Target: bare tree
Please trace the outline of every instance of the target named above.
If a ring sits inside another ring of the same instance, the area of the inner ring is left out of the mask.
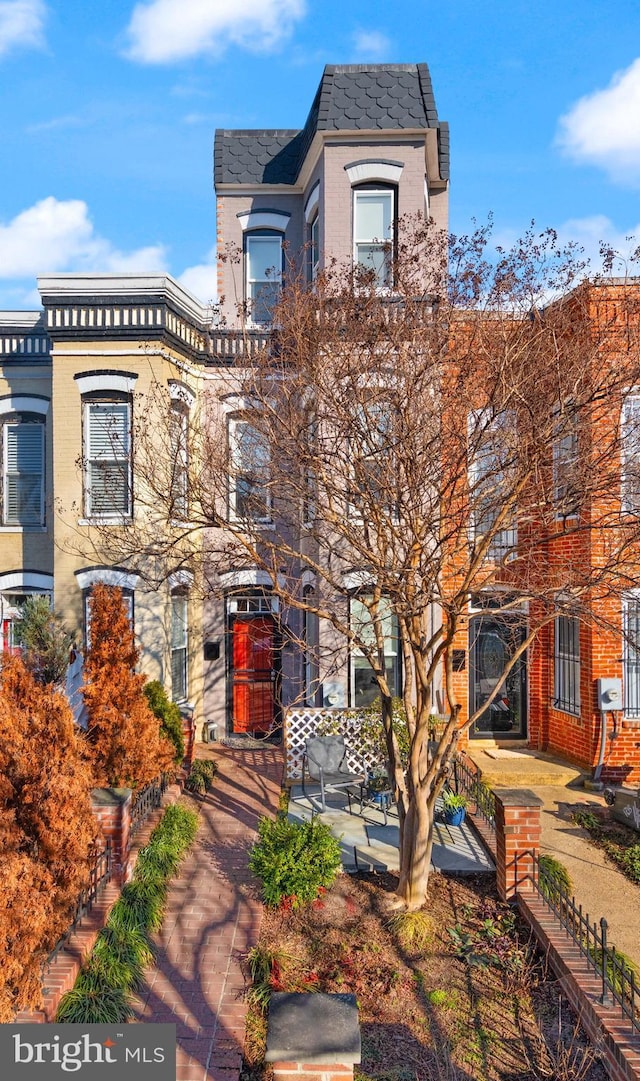
[[[626,512],[620,486],[621,438],[636,438],[625,430],[625,400],[640,383],[636,289],[612,280],[589,284],[573,251],[560,251],[553,233],[528,233],[512,251],[489,254],[487,229],[466,238],[444,238],[429,224],[405,223],[394,259],[392,291],[382,293],[367,270],[332,266],[310,286],[297,279],[284,287],[268,347],[242,364],[206,372],[203,422],[191,430],[186,521],[177,535],[167,501],[175,490],[175,462],[160,461],[141,425],[135,470],[149,509],[127,533],[130,562],[171,570],[178,560],[199,566],[205,590],[219,592],[221,572],[256,566],[267,572],[286,612],[305,611],[319,626],[314,661],[318,682],[328,678],[338,652],[355,651],[376,682],[400,826],[399,902],[413,909],[425,902],[436,799],[445,783],[460,735],[498,698],[506,680],[541,630],[560,613],[585,621],[606,620],[607,603],[628,588],[635,572],[638,516]],[[513,645],[485,702],[463,719],[454,686],[453,647],[465,642],[472,598],[513,627]],[[402,758],[394,725],[393,682],[387,658],[390,635],[402,655],[403,697],[409,733],[408,760]],[[447,718],[437,745],[428,743],[434,701]]]

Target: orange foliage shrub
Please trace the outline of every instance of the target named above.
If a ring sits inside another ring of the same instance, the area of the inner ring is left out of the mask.
[[[97,831],[90,800],[91,773],[84,759],[67,699],[51,687],[37,684],[20,659],[5,657],[0,675],[0,915],[0,1022],[10,1022],[17,1010],[39,1005],[41,964],[70,923],[79,894],[89,881],[88,853]]]
[[[173,745],[160,734],[160,722],[151,710],[142,689],[147,677],[134,672],[139,656],[134,639],[134,635],[120,588],[99,584],[94,587],[90,602],[90,642],[85,661],[83,694],[88,716],[87,736],[96,785],[137,788],[151,782],[162,772],[169,772],[173,767]]]

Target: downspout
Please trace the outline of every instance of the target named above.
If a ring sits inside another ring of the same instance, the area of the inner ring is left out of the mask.
[[[600,712],[601,723],[600,728],[600,743],[598,759],[594,772],[593,777],[594,782],[599,783],[603,767],[606,749],[607,727],[606,717],[608,712],[601,709]]]

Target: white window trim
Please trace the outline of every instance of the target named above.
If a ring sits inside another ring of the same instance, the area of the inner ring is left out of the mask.
[[[395,624],[398,635],[395,639],[391,636],[384,635],[385,649],[384,653],[386,669],[388,658],[393,658],[394,676],[396,683],[395,691],[396,695],[402,695],[402,653],[400,639],[399,621],[397,615],[392,609],[389,602],[389,608],[386,618]],[[349,677],[349,693],[352,706],[356,706],[355,698],[356,694],[356,673],[357,669],[354,660],[366,658],[362,650],[352,645],[350,650]],[[362,598],[369,595],[366,590],[360,590],[351,594],[349,601],[349,622],[351,627],[353,618],[353,602],[358,601],[366,608]],[[387,649],[387,643],[394,643],[396,648],[392,651]],[[382,604],[387,599],[383,595],[380,600]]]
[[[262,229],[266,229],[281,233],[283,237],[291,216],[289,212],[270,210],[241,212],[237,214],[243,233],[253,230]]]
[[[30,523],[0,521],[0,531],[4,533],[46,532],[46,449],[47,435],[45,417],[48,410],[49,402],[43,404],[42,400],[17,396],[10,400],[16,403],[24,403],[19,410],[12,410],[5,413],[0,412],[0,423],[2,443],[1,453],[2,459],[2,514],[5,515],[8,499],[8,471],[7,464],[8,450],[7,445],[8,429],[13,422],[17,424],[30,423],[22,418],[25,412],[34,412],[37,418],[33,423],[38,425],[41,432],[40,493],[40,504],[39,521]],[[36,410],[29,408],[29,403],[37,403]]]
[[[351,185],[380,182],[398,185],[405,164],[399,162],[387,161],[362,160],[343,166],[346,172]]]
[[[126,511],[90,513],[78,520],[79,525],[103,524],[122,525],[131,522],[133,515],[133,443],[132,439],[133,417],[133,401],[130,393],[123,398],[109,399],[108,392],[104,394],[90,395],[82,400],[83,420],[83,500],[85,509],[91,505],[91,499],[88,467],[92,459],[88,453],[89,448],[90,414],[92,406],[115,404],[126,405],[128,413],[128,437],[126,482],[127,486],[128,504]]]
[[[270,527],[273,523],[273,496],[269,477],[265,489],[267,515],[263,517],[247,517],[237,514],[237,478],[234,474],[233,457],[234,453],[235,429],[238,424],[246,424],[251,425],[251,415],[230,415],[228,422],[228,443],[229,467],[228,483],[229,493],[228,498],[229,520],[235,523],[242,523],[247,522],[256,527]],[[271,472],[271,457],[269,451],[269,475]]]
[[[178,586],[173,589],[170,596],[171,614],[170,653],[170,660],[172,683],[172,697],[174,702],[183,704],[189,701],[189,647],[190,643],[189,624],[189,614],[190,600],[187,588],[183,586]],[[183,600],[185,605],[185,618],[183,622],[184,632],[184,645],[177,647],[173,646],[174,618],[174,601],[177,597]],[[179,697],[175,697],[173,685],[173,667],[174,653],[179,651],[184,653],[183,663],[184,667],[184,694]]]
[[[388,238],[375,238],[376,243],[389,248],[393,251],[395,240],[396,217],[397,207],[397,189],[385,184],[376,187],[374,181],[374,186],[366,188],[352,187],[352,247],[353,267],[362,266],[367,270],[367,264],[361,263],[358,257],[358,245],[363,244],[373,245],[374,237],[366,238],[359,238],[356,231],[358,215],[357,210],[358,195],[364,197],[379,194],[391,196],[390,235]],[[392,292],[393,283],[391,279],[390,283],[376,286],[379,295],[386,295]],[[392,279],[392,271],[389,276]]]
[[[627,617],[627,606],[630,602],[635,605],[640,604],[640,590],[629,590],[624,595],[622,599],[622,610],[623,654],[622,661],[623,709],[625,718],[636,721],[640,718],[640,713],[628,712],[628,689],[631,681],[627,679],[627,666],[629,662],[629,651],[630,645],[625,634],[625,628]],[[640,703],[640,685],[635,696]],[[640,684],[640,668],[636,676],[639,686]],[[640,653],[640,647],[637,652]]]
[[[575,441],[574,454],[570,457],[562,458],[560,453],[562,440],[562,436],[558,438],[554,432],[552,451],[553,458],[552,462],[553,476],[553,496],[554,504],[559,503],[563,497],[560,491],[560,483],[559,476],[561,463],[569,465],[579,462],[579,442],[577,428],[569,428],[564,434],[565,439],[569,434]],[[579,518],[579,509],[573,510],[566,514],[556,508],[555,515],[556,521],[565,521]],[[577,422],[575,415],[572,420]]]
[[[309,225],[314,215],[314,213],[319,205],[320,181],[317,180],[308,197],[304,207],[304,212],[305,222]]]
[[[621,492],[621,508],[623,513],[640,515],[640,492],[635,506],[631,501],[628,489],[627,463],[631,456],[627,453],[627,440],[625,430],[628,421],[629,405],[631,401],[640,404],[640,394],[635,390],[624,399],[621,411],[620,428],[620,460]],[[637,469],[640,473],[640,461]]]
[[[132,373],[124,373],[120,374],[111,372],[107,373],[90,373],[75,375],[74,379],[81,395],[96,395],[113,393],[115,392],[129,396],[133,394],[138,376]]]
[[[88,590],[98,583],[109,586],[118,587],[126,591],[135,592],[139,581],[139,575],[119,568],[99,567],[74,572],[78,588],[82,591]]]
[[[244,238],[243,266],[245,299],[248,325],[252,327],[268,327],[272,326],[272,320],[260,321],[254,319],[252,309],[252,300],[250,294],[250,285],[261,282],[282,285],[283,270],[284,234],[281,225],[275,227],[269,226],[270,233],[254,232],[246,232]],[[279,240],[279,265],[275,268],[277,272],[273,279],[263,278],[249,279],[249,246],[252,241],[263,242],[274,241]]]
[[[256,568],[247,569],[224,572],[218,576],[222,590],[228,590],[246,587],[256,587],[272,589],[274,585],[271,575],[266,571]],[[286,580],[283,576],[277,575],[277,588],[285,588]]]

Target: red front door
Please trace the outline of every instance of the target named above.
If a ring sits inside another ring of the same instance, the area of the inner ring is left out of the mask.
[[[275,682],[274,659],[274,619],[268,615],[249,618],[237,617],[233,623],[232,636],[232,717],[233,731],[239,733],[267,732],[273,724],[275,707],[274,698]]]

